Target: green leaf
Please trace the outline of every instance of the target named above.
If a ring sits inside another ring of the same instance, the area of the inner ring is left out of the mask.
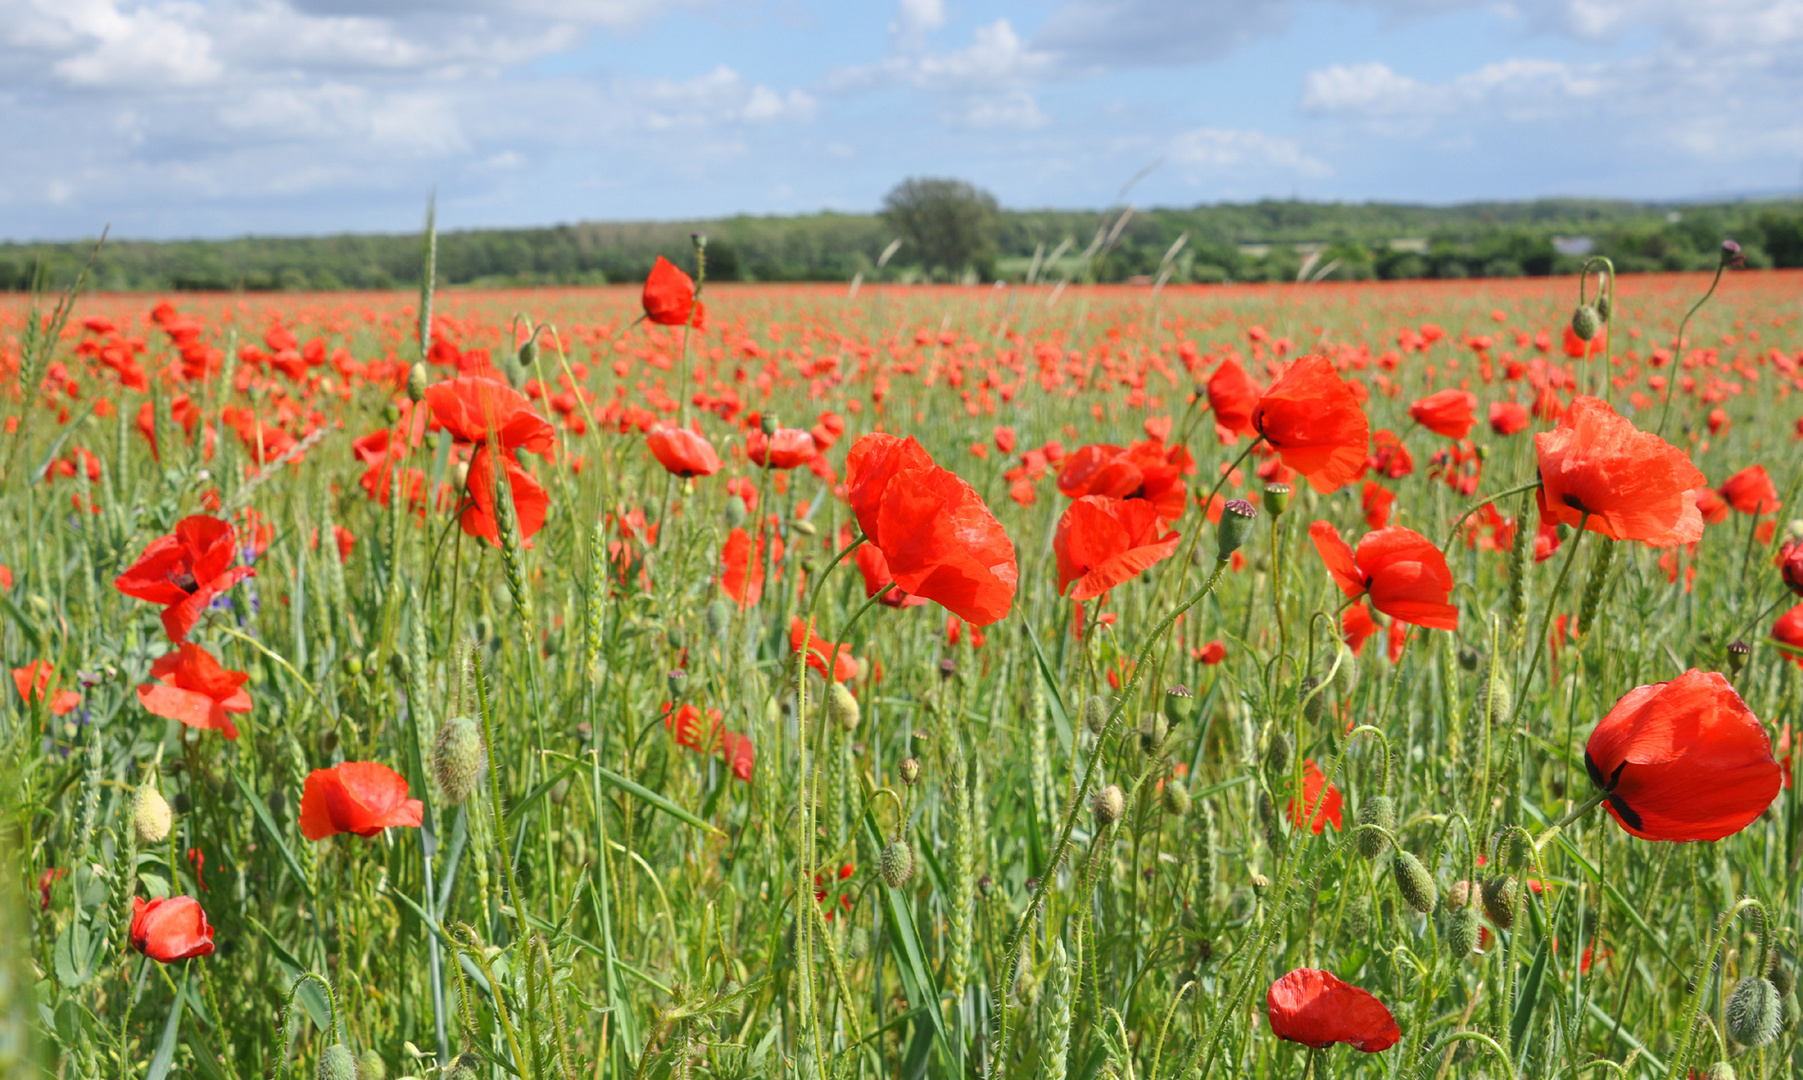
[[[315,895],[312,885],[295,856],[286,843],[264,800],[259,797],[233,766],[228,764],[228,773],[253,811],[260,825],[286,862],[295,878],[310,898]]]
[[[1036,661],[1047,695],[1047,704],[1054,720],[1054,726],[1064,753],[1070,752],[1074,735],[1074,729],[1057,683],[1056,678],[1031,627],[1027,625],[1025,635],[1033,650]]]
[[[608,769],[596,767],[593,771],[603,781],[635,797],[692,826],[719,835],[725,835],[720,830],[668,798]],[[573,760],[569,755],[552,753],[567,761]],[[536,790],[527,799],[536,798],[543,791]],[[546,785],[539,785],[542,790]]]
[[[94,976],[96,955],[102,938],[92,934],[85,922],[77,918],[71,921],[58,936],[54,948],[53,962],[58,982],[66,988],[77,988],[87,983]]]
[[[906,892],[880,882],[881,908],[889,926],[888,942],[911,1010],[920,1010],[929,1018],[934,1037],[949,1061],[955,1057],[939,1006],[941,991],[930,974]],[[867,810],[863,819],[863,826],[873,850],[881,850],[883,842],[873,817]]]
[[[186,997],[187,972],[184,968],[182,985],[174,997],[156,1053],[151,1064],[145,1080],[166,1080],[173,1062],[174,1053],[177,1045],[180,1021]]]
[[[283,969],[284,982],[292,985],[308,968],[265,926],[253,916],[246,914],[245,919],[261,933],[276,955],[278,963]],[[318,1031],[328,1031],[331,1023],[329,1004],[317,983],[312,980],[304,980],[297,990],[297,997]]]
[[[1525,1038],[1544,979],[1548,956],[1548,938],[1542,937],[1525,980],[1520,989],[1520,995],[1510,1026],[1510,1046],[1517,1058],[1518,1064],[1525,1056]],[[1518,926],[1515,932],[1520,933],[1524,929]]]

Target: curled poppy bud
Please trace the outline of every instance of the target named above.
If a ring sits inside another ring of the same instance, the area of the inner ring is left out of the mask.
[[[1400,1040],[1401,1031],[1392,1014],[1376,997],[1323,970],[1304,968],[1287,973],[1272,984],[1267,993],[1267,1014],[1273,1035],[1319,1049],[1341,1042],[1365,1053],[1383,1052]]]
[[[1166,779],[1160,793],[1164,810],[1175,817],[1186,817],[1191,807],[1192,801],[1185,785],[1179,779]]]
[[[881,853],[879,861],[879,873],[885,883],[892,888],[900,888],[912,877],[914,868],[914,858],[911,848],[905,839],[898,838],[887,844]]]
[[[1481,884],[1481,899],[1486,913],[1493,923],[1505,930],[1513,928],[1516,906],[1519,896],[1519,884],[1515,876],[1497,875],[1489,878]]]
[[[406,391],[410,400],[416,404],[424,398],[425,392],[429,384],[429,374],[424,362],[415,362],[409,370],[406,386]]]
[[[316,1080],[359,1080],[356,1061],[348,1047],[341,1043],[326,1047],[322,1052],[316,1072]]]
[[[860,706],[856,698],[843,682],[832,682],[827,693],[828,718],[837,726],[847,732],[855,731],[860,721]]]
[[[1084,700],[1080,708],[1080,717],[1083,723],[1093,734],[1100,735],[1109,717],[1111,709],[1108,701],[1102,694],[1093,694]]]
[[[1605,794],[1608,810],[1628,832],[1644,839],[1680,841],[1714,841],[1739,831],[1765,811],[1780,791],[1781,777],[1766,730],[1720,673],[1691,670],[1671,681],[1638,687],[1622,697],[1593,731],[1587,743],[1585,761],[1591,781]]]
[[[147,845],[159,844],[168,836],[172,826],[172,814],[169,806],[154,784],[147,782],[139,787],[134,795],[132,817],[133,828],[140,843]]]
[[[1385,831],[1361,828],[1355,834],[1355,846],[1360,854],[1372,860],[1382,853],[1389,843],[1386,833],[1394,831],[1396,820],[1394,799],[1381,794],[1362,801],[1356,823],[1361,826],[1377,826]]]
[[[1741,978],[1730,994],[1724,1010],[1727,1031],[1736,1042],[1751,1048],[1763,1046],[1775,1039],[1779,1030],[1781,1017],[1781,1000],[1771,981],[1759,976]]]
[[[1480,938],[1482,929],[1476,908],[1468,904],[1455,907],[1449,914],[1447,920],[1446,949],[1452,958],[1461,959],[1467,956],[1475,949]]]
[[[1596,337],[1602,326],[1602,317],[1596,307],[1587,304],[1579,306],[1575,311],[1571,321],[1572,332],[1583,342],[1589,342]]]
[[[1392,869],[1399,893],[1407,905],[1421,914],[1431,914],[1438,902],[1438,889],[1432,874],[1418,858],[1410,852],[1398,851],[1392,863]]]
[[[480,733],[475,720],[457,715],[442,722],[434,742],[432,760],[433,771],[447,805],[455,806],[467,800],[474,791],[485,763]]]
[[[1120,820],[1125,810],[1125,794],[1119,786],[1111,784],[1097,791],[1091,801],[1091,809],[1099,827],[1105,828]]]

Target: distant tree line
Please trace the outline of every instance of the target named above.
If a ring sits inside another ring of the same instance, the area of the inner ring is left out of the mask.
[[[708,277],[731,281],[959,280],[1086,280],[1114,282],[1163,277],[1174,283],[1293,280],[1302,272],[1343,280],[1534,276],[1572,272],[1581,263],[1580,248],[1611,257],[1622,272],[1708,268],[1714,264],[1721,238],[1736,238],[1752,266],[1803,267],[1803,204],[1796,201],[1665,205],[1596,200],[1550,200],[1434,206],[1273,201],[1125,211],[1004,211],[983,191],[958,181],[914,179],[895,188],[877,215],[825,213],[790,217],[737,217],[704,221],[572,224],[545,228],[446,232],[439,237],[438,280],[447,285],[550,285],[638,281],[661,253],[693,268],[691,233],[708,234]],[[418,235],[398,234],[154,242],[109,240],[94,263],[92,287],[111,291],[372,289],[408,285],[418,280]],[[0,290],[27,290],[39,279],[52,286],[72,280],[91,244],[0,244]],[[883,254],[897,238],[903,241],[882,266]]]

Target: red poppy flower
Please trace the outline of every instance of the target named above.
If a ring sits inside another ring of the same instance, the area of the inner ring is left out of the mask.
[[[1227,358],[1216,370],[1210,378],[1206,388],[1209,404],[1215,415],[1217,435],[1224,444],[1235,442],[1241,436],[1254,437],[1257,433],[1251,421],[1260,396],[1258,388],[1235,359]]]
[[[1058,522],[1053,546],[1057,564],[1059,594],[1063,594],[1072,581],[1077,582],[1070,599],[1081,601],[1103,594],[1174,553],[1180,538],[1177,532],[1167,530],[1156,506],[1142,499],[1121,499],[1090,495],[1074,501]]]
[[[1158,440],[1143,440],[1125,449],[1105,444],[1085,446],[1067,458],[1057,480],[1061,494],[1074,499],[1090,496],[1143,500],[1152,503],[1165,521],[1176,521],[1183,515],[1186,504],[1186,487],[1181,476],[1192,469],[1192,460],[1182,447],[1167,447]]]
[[[693,280],[688,274],[660,255],[644,284],[641,301],[645,316],[649,321],[662,325],[680,326],[689,323],[692,311],[695,307],[695,288]],[[697,327],[702,323],[701,312],[695,311]]]
[[[1755,464],[1745,468],[1731,476],[1717,489],[1720,496],[1738,512],[1751,515],[1771,513],[1780,509],[1781,505],[1773,482],[1762,465]]]
[[[1395,494],[1372,480],[1366,480],[1361,490],[1361,503],[1368,527],[1372,529],[1381,529],[1388,525],[1396,499]]]
[[[974,626],[986,626],[1006,616],[1012,606],[1018,573],[1013,543],[977,493],[957,475],[939,467],[916,441],[877,432],[860,438],[853,446],[846,462],[848,500],[866,537],[883,552],[898,588],[937,602]]]
[[[198,901],[189,896],[176,896],[148,901],[134,896],[134,912],[129,934],[131,946],[141,954],[165,964],[195,957],[209,956],[214,953],[213,932]]]
[[[1371,452],[1367,464],[1370,469],[1391,479],[1402,479],[1412,474],[1415,466],[1409,450],[1396,434],[1388,430],[1380,430],[1373,436]]]
[[[832,447],[844,433],[846,425],[843,417],[836,413],[829,411],[820,413],[814,426],[808,430],[813,439],[817,451],[822,453]]]
[[[1587,742],[1585,761],[1590,778],[1606,795],[1609,812],[1629,833],[1645,839],[1679,841],[1714,841],[1739,831],[1762,813],[1779,793],[1781,780],[1766,730],[1720,673],[1690,670],[1672,681],[1641,686],[1624,695],[1597,726]]]
[[[1715,490],[1707,488],[1697,488],[1691,494],[1702,520],[1707,524],[1718,524],[1726,520],[1732,507]]]
[[[754,429],[747,435],[746,454],[755,465],[779,469],[792,469],[807,463],[817,455],[818,449],[810,432],[798,429],[779,428],[774,436],[765,436],[761,430]]]
[[[790,635],[792,652],[800,652],[806,638],[807,650],[807,664],[826,677],[828,671],[828,652],[834,643],[823,639],[817,629],[797,618],[792,618]],[[850,645],[841,644],[832,666],[832,681],[844,683],[857,675],[857,661],[851,654]]]
[[[1343,797],[1339,790],[1329,783],[1314,760],[1308,759],[1303,762],[1302,791],[1302,802],[1300,806],[1292,795],[1287,805],[1287,813],[1294,826],[1303,827],[1306,813],[1312,833],[1319,835],[1330,820],[1336,829],[1342,828]]]
[[[1476,396],[1468,391],[1450,387],[1412,402],[1409,410],[1411,417],[1422,426],[1440,435],[1456,440],[1465,438],[1475,423]]]
[[[1301,968],[1292,971],[1272,983],[1267,995],[1267,1013],[1272,1032],[1280,1038],[1321,1049],[1340,1042],[1366,1053],[1383,1052],[1400,1041],[1400,1028],[1390,1011],[1374,996],[1324,970]]]
[[[1798,604],[1776,620],[1771,631],[1771,638],[1785,648],[1781,651],[1783,656],[1803,668],[1803,604]]]
[[[242,579],[255,575],[251,568],[233,565],[236,559],[232,528],[227,522],[205,515],[193,515],[178,522],[173,533],[152,541],[138,560],[115,580],[114,585],[122,594],[165,606],[161,618],[170,642],[183,641],[214,598]]]
[[[1489,407],[1489,421],[1492,431],[1498,435],[1507,436],[1516,434],[1526,429],[1531,424],[1531,415],[1526,407],[1514,402],[1492,402]]]
[[[881,550],[872,544],[866,543],[856,549],[853,558],[864,580],[867,598],[874,596],[893,581],[887,562]],[[912,595],[897,587],[883,594],[879,602],[890,607],[908,607],[923,606],[929,602],[926,598]]]
[[[1371,614],[1368,606],[1363,603],[1355,603],[1346,609],[1341,621],[1342,636],[1355,656],[1359,655],[1365,642],[1381,629]]]
[[[300,825],[304,838],[315,841],[347,831],[368,839],[389,826],[421,826],[423,810],[421,800],[407,798],[408,782],[394,770],[375,762],[345,762],[329,769],[314,769],[306,779],[300,806]]]
[[[1704,476],[1683,452],[1655,435],[1639,431],[1608,404],[1594,397],[1580,396],[1574,399],[1554,430],[1535,435],[1541,485],[1537,494],[1543,518],[1576,527],[1588,512],[1587,529],[1613,539],[1639,540],[1660,548],[1700,540],[1704,523],[1690,492],[1707,484]]]
[[[226,669],[207,651],[189,642],[183,642],[177,651],[166,654],[153,662],[149,674],[162,685],[146,684],[137,687],[138,696],[145,709],[155,715],[178,720],[186,726],[204,730],[220,730],[228,740],[237,738],[238,732],[227,713],[248,713],[254,703],[243,685],[250,678],[247,674]]]
[[[1321,356],[1305,356],[1292,363],[1261,397],[1252,415],[1252,427],[1279,452],[1285,465],[1304,475],[1318,492],[1329,493],[1357,478],[1364,467],[1369,443],[1369,424],[1356,398],[1331,361]]]
[[[750,782],[755,768],[755,748],[751,739],[745,735],[728,731],[721,735],[721,753],[736,778],[744,782]]]
[[[1405,527],[1390,527],[1369,532],[1361,539],[1355,555],[1331,524],[1318,520],[1310,526],[1310,536],[1334,580],[1348,597],[1369,596],[1372,606],[1395,619],[1434,629],[1453,630],[1457,628],[1458,608],[1446,602],[1454,582],[1441,551],[1425,537]]]
[[[1206,665],[1211,666],[1217,665],[1225,659],[1226,651],[1224,643],[1217,639],[1209,642],[1192,651],[1193,657]]]
[[[513,453],[521,449],[542,454],[553,448],[555,437],[551,424],[533,412],[526,397],[502,383],[480,376],[465,376],[428,386],[424,399],[438,422],[458,441],[473,446],[466,483],[469,500],[459,518],[464,533],[482,538],[499,547],[499,527],[494,515],[495,472],[489,449],[490,431],[502,458],[512,492],[521,539],[530,539],[543,524],[549,501],[542,487],[519,465]]]
[[[669,472],[680,477],[711,476],[723,466],[721,460],[709,441],[702,435],[688,428],[676,427],[656,427],[646,435],[647,444],[658,461]]]
[[[1799,596],[1803,596],[1803,542],[1787,541],[1781,548],[1778,562],[1781,578],[1790,590]]]
[[[24,667],[12,669],[12,676],[20,696],[28,704],[36,700],[42,700],[46,695],[55,668],[48,661],[38,660]],[[73,690],[61,689],[50,699],[49,710],[52,715],[59,716],[66,715],[80,705],[81,695]]]
[[[719,582],[721,589],[743,609],[755,605],[760,601],[765,578],[763,563],[764,537],[760,534],[755,544],[749,533],[742,528],[733,528],[722,546]],[[773,560],[782,557],[778,551],[773,553]]]

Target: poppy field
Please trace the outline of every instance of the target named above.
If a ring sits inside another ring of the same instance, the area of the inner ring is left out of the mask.
[[[0,1075],[82,1078],[867,1078],[1790,1077],[1798,1071],[1803,822],[1791,750],[1803,655],[1803,273],[1741,270],[1729,244],[1717,273],[1491,281],[1152,288],[708,285],[697,245],[630,288],[490,290],[318,294],[53,295],[0,307],[0,642],[10,674],[0,734]]]

